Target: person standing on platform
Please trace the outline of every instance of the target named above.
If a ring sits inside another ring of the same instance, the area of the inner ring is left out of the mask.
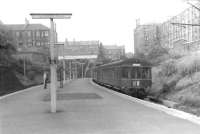
[[[43,81],[44,89],[47,89],[47,73],[48,72],[44,71],[43,76]]]
[[[60,88],[63,88],[63,68],[60,68],[60,72],[59,70],[60,76],[59,74],[60,78]]]

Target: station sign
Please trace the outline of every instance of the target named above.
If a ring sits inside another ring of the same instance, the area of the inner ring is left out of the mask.
[[[142,66],[139,64],[132,64],[132,66]]]

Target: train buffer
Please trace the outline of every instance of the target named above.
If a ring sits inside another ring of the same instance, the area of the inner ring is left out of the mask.
[[[131,97],[124,94],[117,93],[116,91],[108,90],[97,85],[89,79],[77,79],[65,84],[63,89],[58,88],[57,95],[57,113],[50,113],[50,99],[48,90],[43,90],[41,85],[7,97],[2,97],[0,100],[0,133],[5,134],[11,134],[15,133],[20,134],[66,134],[64,133],[75,134],[114,134],[118,133],[123,134],[169,134],[173,133],[190,134],[199,134],[200,130],[200,125],[197,123],[173,116],[160,110],[149,107],[131,99]]]

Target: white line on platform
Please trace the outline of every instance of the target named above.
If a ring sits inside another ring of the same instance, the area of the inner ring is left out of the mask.
[[[31,90],[35,89],[33,88],[37,88],[43,85],[38,85],[36,86],[35,86],[25,89],[11,93],[0,97],[0,100],[10,96],[18,94],[24,92]]]
[[[131,101],[139,103],[148,107],[154,108],[154,109],[162,111],[170,115],[181,118],[182,119],[184,119],[190,121],[199,125],[200,125],[200,117],[197,116],[192,114],[181,111],[176,109],[170,108],[167,107],[163,105],[157,104],[150,102],[138,99],[121,93],[115,92],[117,91],[110,90],[106,88],[96,84],[91,80],[91,81],[90,81],[92,85],[96,86],[106,91],[121,97],[125,99],[127,99]]]

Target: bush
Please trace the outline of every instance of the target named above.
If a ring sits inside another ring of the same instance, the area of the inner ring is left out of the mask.
[[[188,56],[186,56],[179,60],[177,66],[179,74],[183,77],[185,77],[187,75],[192,76],[192,74],[194,74],[196,72],[200,71],[200,55],[199,53],[195,53],[193,54],[192,54]]]
[[[34,80],[35,74],[36,76],[35,71],[29,71],[27,74],[27,75],[30,80]]]
[[[170,60],[170,61],[164,63],[162,66],[163,75],[168,77],[171,76],[172,76],[172,75],[177,73],[177,69],[176,64],[174,60]]]

